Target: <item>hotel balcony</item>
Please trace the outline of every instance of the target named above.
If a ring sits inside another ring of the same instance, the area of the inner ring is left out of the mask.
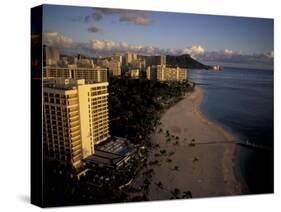
[[[72,150],[75,151],[79,149],[81,149],[81,144],[80,143],[77,145],[73,145]]]
[[[70,137],[73,139],[77,137],[78,136],[80,136],[80,131],[76,131],[78,132],[74,132],[70,134]]]
[[[79,112],[72,112],[74,113],[70,113],[69,116],[71,118],[75,118],[79,117]]]
[[[79,128],[80,124],[79,119],[78,119],[74,121],[71,121],[70,125],[70,129],[73,129],[71,130],[76,129],[74,128],[78,126]]]
[[[80,136],[77,140],[73,140],[72,143],[72,148],[76,147],[77,146],[81,146]]]
[[[79,129],[80,131],[80,125],[78,124],[75,126],[70,126],[70,134],[77,132]]]
[[[78,112],[78,107],[72,107],[68,108],[70,114],[73,112]]]
[[[75,157],[79,155],[81,155],[82,152],[81,149],[77,149],[77,150],[72,152],[73,157]]]
[[[73,156],[72,159],[74,163],[82,159],[81,155],[82,156],[80,153],[79,155]]]

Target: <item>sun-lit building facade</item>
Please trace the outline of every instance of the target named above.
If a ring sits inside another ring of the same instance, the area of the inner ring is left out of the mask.
[[[78,79],[76,80],[81,79],[90,80],[94,82],[107,82],[108,79],[107,74],[107,70],[106,68],[96,67],[79,67],[76,65],[68,65],[67,67],[57,66],[47,66],[43,67],[43,78],[56,78],[60,77]]]
[[[174,68],[170,67],[166,67],[165,65],[159,65],[157,66],[147,67],[146,71],[146,75],[147,79],[151,80],[166,81],[180,81],[187,80],[187,69],[180,68],[178,67]]]
[[[108,82],[98,83],[86,83],[85,80],[79,80],[60,78],[56,78],[56,79],[44,80],[43,97],[43,146],[45,158],[55,160],[65,164],[71,164],[74,168],[79,168],[81,164],[81,160],[95,153],[94,146],[109,138],[108,111],[108,90],[107,92]]]

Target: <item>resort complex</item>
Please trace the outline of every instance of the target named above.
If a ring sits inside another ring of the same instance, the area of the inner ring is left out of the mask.
[[[111,82],[114,78],[121,80],[151,80],[159,83],[169,81],[179,82],[187,80],[187,70],[177,67],[166,67],[166,56],[140,56],[136,54],[128,53],[124,55],[115,55],[105,58],[91,58],[81,55],[73,56],[61,55],[57,49],[52,47],[44,46],[43,51],[44,55],[43,78],[43,129],[44,159],[51,161],[55,161],[66,166],[73,168],[78,177],[90,169],[96,169],[101,166],[118,168],[123,167],[138,154],[137,147],[127,138],[123,138],[117,135],[110,135],[110,119],[115,118],[109,114],[108,98],[110,94],[108,87]],[[116,127],[116,122],[113,122],[112,128]],[[143,143],[137,142],[139,146]]]

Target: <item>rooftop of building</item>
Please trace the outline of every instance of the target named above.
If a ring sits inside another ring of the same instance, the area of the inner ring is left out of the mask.
[[[135,149],[135,145],[131,144],[130,143],[126,138],[116,137],[112,137],[108,139],[95,147],[96,150],[100,150],[108,152],[111,152],[119,155],[123,155],[123,156],[131,154]]]
[[[52,88],[65,90],[69,90],[74,89],[78,86],[84,85],[88,85],[99,86],[108,85],[108,82],[95,82],[91,80],[80,79],[66,78],[59,77],[57,78],[46,78],[43,80],[43,84],[45,88]]]
[[[130,144],[128,140],[124,138],[117,137],[113,137],[108,139],[104,142],[100,144],[95,146],[95,153],[92,155],[84,159],[84,161],[88,163],[92,163],[98,165],[110,166],[114,166],[121,162],[127,158],[135,154],[137,150],[136,146],[132,144]]]
[[[64,70],[68,69],[79,70],[77,71],[82,70],[93,70],[106,71],[107,69],[97,65],[91,66],[82,66],[75,64],[69,64],[67,65],[48,65],[43,67],[43,69],[47,69]]]
[[[116,164],[121,161],[123,160],[124,156],[123,156],[109,152],[104,151],[100,150],[95,150],[95,153],[93,155],[89,156],[83,160],[89,163],[100,164],[100,165],[104,165],[108,166]]]

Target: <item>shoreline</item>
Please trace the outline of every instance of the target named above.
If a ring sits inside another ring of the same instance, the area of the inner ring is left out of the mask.
[[[143,169],[133,182],[134,186],[140,186],[145,179],[149,179],[149,187],[146,193],[148,200],[164,200],[176,198],[187,198],[182,195],[190,192],[193,198],[206,197],[227,196],[243,194],[242,184],[236,177],[234,168],[235,164],[236,148],[235,144],[226,142],[236,140],[235,136],[226,131],[219,125],[211,121],[200,111],[200,107],[204,94],[202,88],[196,86],[193,92],[187,93],[182,100],[171,107],[163,113],[160,121],[162,125],[159,125],[151,136],[151,140],[153,147],[149,151],[147,159],[148,160],[147,167]],[[223,143],[217,144],[213,143],[209,144],[198,144],[201,142],[211,142],[214,141],[223,141]],[[146,176],[147,170],[150,170],[151,176]],[[168,129],[169,137],[167,134]]]
[[[238,193],[239,194],[235,193],[232,195],[236,195],[244,193],[247,189],[245,184],[244,186],[241,178],[242,176],[238,177],[235,172],[236,171],[235,166],[238,164],[234,163],[237,161],[238,149],[239,148],[235,145],[231,145],[234,147],[229,147],[229,152],[226,148],[226,150],[223,155],[223,167],[224,177],[226,181],[230,181],[228,172],[232,172],[231,174],[234,179],[231,179],[235,181],[238,185],[239,184],[236,189],[237,189]],[[203,89],[199,87],[195,87],[201,91],[202,93],[201,99],[198,99],[195,106],[195,112],[199,114],[198,115],[202,117],[202,120],[206,122],[208,125],[212,125],[214,127],[227,138],[227,140],[231,141],[232,140],[239,140],[239,138],[233,134],[227,131],[218,123],[211,120],[205,115],[202,112],[200,108],[203,99],[204,93]],[[230,159],[231,157],[231,164],[229,163]],[[232,169],[229,171],[230,167]]]

